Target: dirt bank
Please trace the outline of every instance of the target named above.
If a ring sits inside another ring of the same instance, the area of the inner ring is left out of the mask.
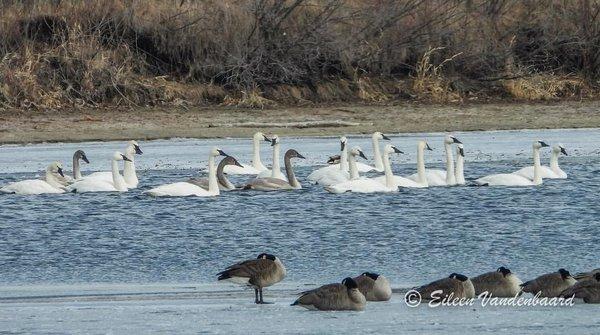
[[[96,140],[153,139],[176,137],[208,138],[213,137],[248,137],[257,129],[292,136],[330,135],[368,133],[377,130],[392,133],[447,131],[489,130],[535,128],[567,128],[600,127],[600,102],[595,101],[542,104],[472,104],[461,106],[424,105],[364,106],[338,106],[303,108],[286,108],[259,110],[223,108],[166,108],[106,109],[55,111],[50,112],[9,110],[0,113],[0,144],[61,141],[70,142]]]

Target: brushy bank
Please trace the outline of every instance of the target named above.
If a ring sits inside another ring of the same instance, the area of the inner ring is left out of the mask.
[[[48,110],[110,106],[190,106],[217,105],[260,108],[281,104],[303,106],[314,104],[352,101],[374,103],[401,100],[440,102],[519,100],[525,101],[598,98],[600,73],[600,0],[561,1],[557,0],[379,0],[375,1],[341,0],[171,0],[157,1],[125,0],[0,0],[0,109],[29,108]]]

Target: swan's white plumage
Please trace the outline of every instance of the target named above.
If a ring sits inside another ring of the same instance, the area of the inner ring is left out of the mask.
[[[569,176],[560,168],[558,162],[558,158],[561,153],[567,155],[566,150],[562,145],[558,144],[558,145],[553,146],[552,155],[550,161],[550,166],[540,166],[540,173],[542,178],[547,179],[565,179]],[[534,176],[534,166],[528,166],[514,172],[513,173],[527,178],[533,180]]]
[[[348,170],[348,157],[347,138],[343,136],[340,139],[341,148],[340,159],[340,164],[335,164],[320,168],[312,172],[307,178],[311,182],[326,186],[337,184],[341,183],[350,179],[350,176]]]
[[[264,141],[270,141],[262,132],[256,132],[253,136],[253,157],[251,165],[245,164],[241,164],[242,166],[233,165],[229,164],[225,166],[223,170],[225,174],[236,175],[257,175],[264,171],[268,170],[263,164],[260,157],[260,143]]]
[[[429,186],[452,186],[456,185],[456,181],[455,172],[454,162],[451,145],[455,143],[460,144],[462,143],[455,137],[451,135],[446,135],[444,139],[444,144],[446,160],[446,170],[432,169],[425,169],[425,177],[427,180]],[[415,181],[419,180],[418,172],[409,176],[408,178]]]
[[[15,182],[1,188],[0,187],[0,192],[5,193],[12,193],[20,195],[36,195],[50,193],[63,193],[66,191],[64,189],[52,186],[44,180],[36,179],[26,180]]]
[[[124,192],[128,191],[127,183],[119,171],[118,161],[124,161],[126,156],[119,152],[115,152],[111,160],[111,178],[108,182],[105,178],[88,178],[86,177],[75,181],[67,187],[67,190],[71,192],[81,193],[96,192]]]
[[[135,166],[135,155],[142,153],[137,142],[132,140],[128,142],[128,145],[125,150],[125,155],[131,161],[125,161],[123,171],[123,179],[125,182],[128,189],[138,188],[139,181],[137,177]],[[107,182],[112,183],[113,182],[112,171],[103,171],[99,172],[95,172],[85,176],[83,179],[96,179],[103,180]]]
[[[208,191],[196,185],[186,182],[177,182],[175,183],[167,184],[159,186],[145,192],[150,195],[159,197],[164,196],[180,197],[191,196],[209,196],[214,195]]]

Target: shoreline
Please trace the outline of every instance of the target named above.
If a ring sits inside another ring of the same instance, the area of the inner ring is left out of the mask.
[[[493,103],[453,105],[396,104],[392,105],[349,105],[310,107],[294,107],[256,110],[224,107],[198,107],[194,108],[142,107],[114,109],[107,108],[44,112],[36,111],[10,111],[0,112],[0,145],[15,144],[126,140],[130,139],[149,140],[177,138],[248,138],[257,130],[284,136],[338,136],[342,134],[366,134],[376,131],[391,133],[408,133],[537,129],[588,128],[600,128],[600,101],[568,101],[544,103]]]

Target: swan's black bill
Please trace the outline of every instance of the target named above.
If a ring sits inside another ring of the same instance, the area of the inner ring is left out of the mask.
[[[462,144],[462,142],[456,138],[454,137],[452,137],[453,143],[458,144]]]
[[[227,157],[228,157],[230,156],[221,150],[219,149],[216,151],[220,154],[219,155]]]
[[[270,140],[266,135],[263,134],[263,137],[264,141],[269,142],[271,142],[271,138]]]
[[[305,157],[299,153],[296,153],[296,157],[301,159],[305,159]]]
[[[565,156],[569,156],[568,155],[565,148],[561,147],[560,149],[561,153],[565,155]]]
[[[390,138],[383,134],[382,135],[382,139],[387,140],[392,140]]]
[[[426,143],[426,149],[430,151],[434,151],[433,150],[429,145],[430,144]]]
[[[140,145],[134,145],[135,153],[136,154],[140,155],[143,154],[143,153],[140,147],[138,146]]]
[[[537,141],[540,143],[541,147],[549,147],[549,145],[543,141]]]
[[[121,154],[122,157],[124,161],[128,161],[131,162],[131,159],[127,158],[125,155]]]
[[[464,153],[464,149],[463,148],[459,148],[459,154],[463,157],[465,157]]]
[[[81,156],[81,158],[84,162],[88,164],[90,163],[88,159],[85,154]]]
[[[399,153],[403,154],[403,152],[398,149],[394,146],[392,147],[395,153]]]
[[[230,156],[229,156],[232,160],[233,158],[233,164],[239,167],[243,167],[242,168],[244,167],[237,161],[238,160],[234,158]]]
[[[277,143],[276,138],[272,138],[274,139],[271,139],[271,146],[273,146]]]
[[[367,158],[363,152],[364,151],[359,150],[359,156],[366,160],[367,160]]]
[[[59,167],[57,170],[57,172],[58,172],[60,176],[64,177],[64,174],[62,168]]]
[[[343,151],[345,149],[345,145],[346,145],[345,141],[341,141],[340,144],[341,142],[341,147],[340,151]]]

